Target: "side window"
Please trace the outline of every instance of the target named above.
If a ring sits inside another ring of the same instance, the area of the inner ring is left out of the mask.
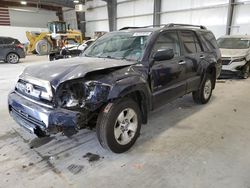
[[[192,53],[201,52],[202,50],[199,42],[198,39],[194,33],[195,32],[189,31],[181,31],[180,34],[181,32],[181,37],[183,42],[184,48],[185,53],[192,54]]]
[[[5,38],[4,41],[5,44],[14,44],[14,43],[13,39],[9,38]]]
[[[202,49],[199,41],[196,35],[194,35],[194,37],[196,48],[197,53],[198,52],[202,52]]]
[[[154,52],[161,50],[169,49],[173,49],[175,56],[176,57],[180,56],[180,45],[178,37],[177,32],[165,32],[161,34],[160,35],[156,41],[154,46],[153,51]]]
[[[207,50],[211,50],[219,48],[218,47],[217,42],[214,36],[211,32],[202,32],[201,35],[201,37],[204,43],[204,45]]]

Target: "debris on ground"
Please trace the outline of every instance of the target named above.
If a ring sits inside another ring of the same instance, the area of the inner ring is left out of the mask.
[[[88,158],[89,163],[90,162],[93,162],[98,161],[101,157],[99,155],[91,153],[87,153],[82,157],[84,158]],[[104,158],[103,156],[102,158]]]
[[[226,80],[217,80],[216,83],[226,83]]]
[[[233,109],[234,112],[237,112],[237,109]]]
[[[80,165],[72,164],[67,167],[67,168],[71,173],[75,175],[81,172],[84,167],[85,166]]]
[[[133,167],[137,169],[143,169],[143,164],[134,164]]]

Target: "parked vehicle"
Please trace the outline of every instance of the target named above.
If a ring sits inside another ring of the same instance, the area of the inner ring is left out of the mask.
[[[249,77],[250,63],[249,64],[250,58],[250,36],[246,35],[239,35],[235,36],[225,36],[218,39],[218,45],[221,51],[222,57],[222,70],[221,77],[230,77],[236,75],[240,77],[245,79]]]
[[[40,55],[48,55],[53,50],[57,50],[57,49],[62,47],[64,41],[72,42],[77,43],[82,43],[83,40],[81,32],[77,30],[73,30],[69,28],[69,24],[67,28],[67,26],[66,22],[62,21],[51,21],[53,22],[48,22],[48,32],[32,32],[26,31],[26,36],[29,41],[28,50],[29,53],[36,53]]]
[[[52,61],[60,59],[64,59],[74,57],[80,56],[87,48],[89,46],[96,40],[93,39],[91,39],[86,41],[82,44],[77,44],[79,43],[65,45],[60,51],[52,52],[49,55],[49,60]]]
[[[18,40],[10,37],[0,37],[0,60],[4,61],[8,63],[14,64],[18,63],[20,58],[25,58],[26,55],[24,47]]]
[[[79,57],[60,61],[50,64],[29,67],[24,70],[17,83],[14,91],[9,94],[8,102],[10,115],[22,126],[39,137],[62,131],[75,130],[86,127],[95,122],[97,135],[102,146],[116,153],[126,152],[134,144],[139,135],[142,123],[147,123],[149,111],[186,94],[192,93],[194,101],[201,104],[205,104],[209,101],[216,83],[216,79],[219,75],[221,67],[220,54],[214,35],[203,26],[170,24],[163,27],[151,28],[139,28],[135,29],[125,28],[119,31],[108,33],[97,40],[84,52],[83,57]]]

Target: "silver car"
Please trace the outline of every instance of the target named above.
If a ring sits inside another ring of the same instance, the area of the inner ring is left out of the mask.
[[[220,48],[222,57],[222,70],[220,78],[221,77],[226,77],[235,75],[239,76],[244,79],[248,78],[249,74],[250,65],[249,60],[250,62],[250,36],[246,35],[236,35],[234,36],[224,36],[220,38],[217,40],[219,48]]]

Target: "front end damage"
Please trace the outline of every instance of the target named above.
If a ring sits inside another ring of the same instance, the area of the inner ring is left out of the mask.
[[[14,120],[20,125],[31,133],[33,133],[39,137],[41,137],[60,132],[62,132],[67,135],[70,135],[77,132],[78,129],[85,128],[97,117],[98,111],[107,99],[111,86],[97,81],[83,81],[83,78],[78,80],[68,81],[60,85],[57,90],[53,93],[53,97],[48,100],[41,98],[41,92],[39,93],[40,86],[38,86],[25,80],[24,87],[19,85],[23,82],[18,81],[15,91],[11,92],[8,99],[9,111]],[[46,88],[43,88],[44,94],[42,95],[46,96]]]

